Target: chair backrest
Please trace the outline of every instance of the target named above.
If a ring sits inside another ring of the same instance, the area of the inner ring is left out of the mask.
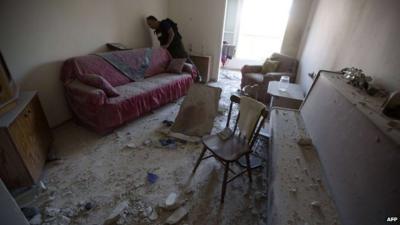
[[[263,125],[268,115],[268,112],[265,107],[260,113],[257,118],[257,122],[251,132],[248,136],[247,140],[250,147],[251,148],[252,148],[259,133],[261,128]],[[230,128],[230,124],[233,114],[232,116],[233,106],[234,104],[238,104],[240,108],[240,97],[235,95],[232,95],[230,99],[231,101],[229,109],[227,121],[226,126],[226,128]],[[240,138],[244,138],[241,136],[241,132],[238,128],[238,124],[240,117],[240,112],[239,109],[236,117],[234,126],[233,131],[233,135],[239,135]]]

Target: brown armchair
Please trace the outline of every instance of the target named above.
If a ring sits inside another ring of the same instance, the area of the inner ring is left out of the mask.
[[[274,53],[270,56],[271,60],[275,60],[280,62],[276,72],[264,74],[261,73],[262,67],[261,65],[245,65],[241,70],[242,73],[241,88],[248,85],[253,85],[258,84],[257,91],[257,100],[258,100],[268,105],[271,96],[267,95],[268,83],[271,81],[279,81],[281,76],[289,76],[291,83],[295,82],[296,78],[298,63],[296,59],[278,53]]]

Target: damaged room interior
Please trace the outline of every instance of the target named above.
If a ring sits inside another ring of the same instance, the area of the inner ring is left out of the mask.
[[[2,225],[377,225],[400,224],[400,83],[400,2],[396,0],[120,0],[55,1],[45,0],[21,1],[1,0],[0,5],[0,220]]]

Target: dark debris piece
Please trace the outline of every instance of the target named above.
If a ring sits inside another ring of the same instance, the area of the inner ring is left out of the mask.
[[[25,207],[21,208],[21,210],[26,218],[29,220],[31,219],[36,215],[40,213],[40,209],[36,207]]]
[[[167,120],[163,120],[162,124],[163,123],[164,124],[168,127],[172,126],[174,122],[172,121]]]
[[[148,172],[147,175],[147,179],[150,184],[154,184],[158,179],[158,176],[156,174]]]
[[[161,145],[161,146],[165,147],[169,149],[176,149],[177,147],[176,140],[172,139],[159,139],[159,141]]]
[[[159,139],[160,144],[165,147],[166,146],[171,145],[169,144],[174,144],[177,142],[173,139]]]

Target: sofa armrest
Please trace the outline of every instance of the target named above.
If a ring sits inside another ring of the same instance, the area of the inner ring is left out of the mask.
[[[262,69],[262,66],[258,65],[244,65],[241,70],[242,74],[251,73],[261,73]]]
[[[76,79],[66,84],[65,85],[66,92],[69,98],[70,98],[75,102],[82,104],[102,105],[106,102],[107,98],[107,97],[104,91],[100,89],[85,84]]]
[[[182,71],[183,72],[185,72],[191,74],[192,77],[195,81],[198,75],[197,68],[192,64],[188,63],[184,63],[184,65]]]
[[[284,72],[272,72],[264,75],[263,79],[263,83],[266,84],[271,81],[279,81],[282,75],[283,76],[289,76],[290,78],[290,82],[294,82],[293,78],[293,74],[292,73]]]

